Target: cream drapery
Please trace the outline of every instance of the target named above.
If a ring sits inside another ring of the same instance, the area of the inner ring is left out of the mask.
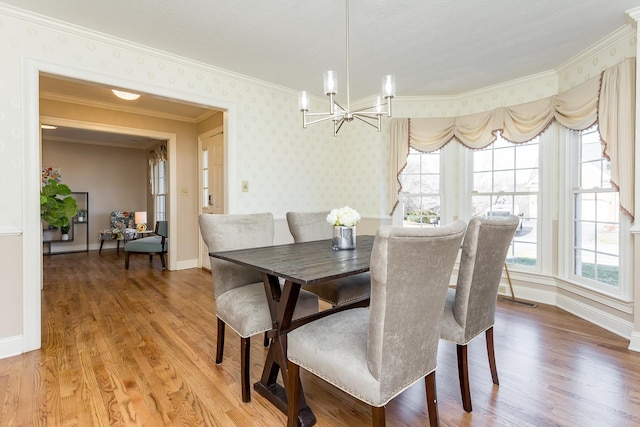
[[[406,165],[409,147],[425,152],[438,150],[454,139],[471,149],[482,149],[495,141],[497,130],[506,140],[516,143],[527,142],[544,132],[554,120],[569,129],[579,131],[589,128],[597,122],[604,147],[604,155],[610,159],[612,171],[611,183],[620,191],[620,207],[633,221],[634,187],[635,94],[635,58],[628,58],[617,65],[603,71],[600,75],[557,95],[532,102],[465,116],[438,118],[398,118],[391,121],[390,187],[388,196],[392,214],[396,207],[401,186],[398,176]]]

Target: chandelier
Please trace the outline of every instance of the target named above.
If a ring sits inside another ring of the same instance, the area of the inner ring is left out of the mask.
[[[377,97],[374,106],[359,109],[352,111],[350,107],[350,101],[349,42],[349,0],[346,1],[346,107],[341,106],[335,99],[338,87],[337,75],[336,71],[325,71],[324,76],[324,92],[329,98],[329,112],[309,112],[310,97],[307,91],[302,91],[299,96],[299,107],[303,115],[303,129],[308,125],[332,119],[334,126],[334,137],[338,132],[344,123],[357,119],[380,130],[381,120],[382,115],[392,116],[391,100],[395,95],[395,78],[392,74],[384,76],[382,80],[382,95]]]

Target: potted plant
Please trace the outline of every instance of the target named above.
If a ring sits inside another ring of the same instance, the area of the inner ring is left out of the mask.
[[[78,206],[76,201],[73,197],[69,197],[71,190],[66,184],[58,184],[54,179],[49,179],[48,183],[42,187],[40,195],[41,215],[41,219],[45,221],[49,226],[56,227],[60,227],[64,236],[64,229],[68,232],[70,224],[70,218],[74,217],[78,211]]]
[[[88,211],[85,209],[79,209],[77,214],[76,217],[78,222],[85,222],[87,221]]]

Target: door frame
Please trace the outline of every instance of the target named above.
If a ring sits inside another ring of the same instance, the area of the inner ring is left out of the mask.
[[[224,163],[225,165],[223,177],[224,201],[224,214],[228,213],[228,186],[227,153],[228,143],[225,125],[222,125],[198,135],[198,215],[200,214],[204,202],[202,192],[203,183],[202,180],[202,143],[203,139],[222,133],[223,137]],[[200,232],[199,234],[198,232],[199,238],[197,267],[202,269],[203,263],[202,255],[205,244]]]
[[[43,265],[41,249],[42,232],[40,224],[39,205],[39,198],[41,182],[40,117],[39,77],[41,72],[117,87],[185,102],[198,104],[215,109],[223,110],[223,120],[225,131],[225,149],[228,154],[225,158],[225,170],[230,174],[234,174],[237,166],[228,160],[235,157],[235,144],[227,144],[227,140],[234,140],[237,116],[237,107],[235,103],[192,92],[186,92],[166,87],[99,73],[94,70],[74,68],[65,63],[56,63],[39,59],[35,57],[24,57],[23,78],[20,82],[24,96],[22,128],[23,154],[24,163],[22,168],[23,178],[22,277],[23,304],[22,351],[26,352],[41,348],[42,324],[41,314],[42,310],[41,291],[43,280]],[[177,221],[177,197],[171,197],[169,207],[170,216]],[[169,177],[177,180],[177,161],[170,162]],[[229,197],[226,209],[233,209],[237,201],[235,197]],[[176,156],[176,144],[173,143],[174,152],[168,152],[169,156]],[[177,251],[173,250],[174,256],[177,256]],[[175,241],[179,239],[169,239]]]

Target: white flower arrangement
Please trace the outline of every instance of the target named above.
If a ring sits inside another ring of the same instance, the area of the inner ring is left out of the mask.
[[[353,227],[361,220],[360,214],[355,210],[347,206],[340,208],[333,208],[326,218],[327,222],[334,226],[338,226]]]

